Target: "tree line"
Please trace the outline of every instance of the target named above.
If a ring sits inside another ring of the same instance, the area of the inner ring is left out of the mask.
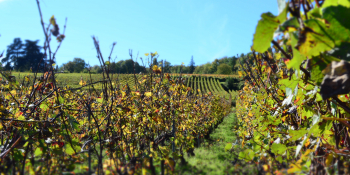
[[[23,43],[20,38],[15,38],[12,44],[10,44],[7,48],[6,56],[1,61],[3,70],[12,70],[21,72],[28,71],[33,71],[44,72],[46,66],[49,62],[46,56],[40,51],[44,48],[38,45],[38,40],[35,41],[27,40]],[[172,65],[170,62],[161,60],[158,61],[157,57],[153,58],[151,65],[161,66],[164,73],[179,73],[181,72],[187,74],[234,74],[237,72],[239,65],[237,60],[245,58],[251,53],[245,54],[241,54],[240,56],[224,57],[205,64],[196,66],[192,55],[189,65]],[[89,72],[94,73],[102,73],[102,67],[98,65],[91,66],[85,62],[85,60],[81,58],[74,58],[73,60],[56,67],[56,70],[60,72],[79,73],[85,73]],[[138,62],[131,59],[127,59],[109,63],[109,69],[111,73],[117,73],[128,74],[146,72],[149,66],[150,65],[139,64]]]

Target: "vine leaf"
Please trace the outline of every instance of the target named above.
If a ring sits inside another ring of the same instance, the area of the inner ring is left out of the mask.
[[[291,89],[295,89],[295,88],[298,84],[300,80],[300,79],[295,77],[295,75],[293,75],[291,80],[287,79],[283,79],[278,82],[278,84],[286,86],[286,87]]]
[[[281,154],[279,155],[283,154],[284,154],[284,153],[287,149],[287,147],[285,145],[281,144],[273,143],[271,147],[271,152],[277,154]]]
[[[253,150],[249,149],[247,149],[239,153],[239,158],[246,159],[244,160],[249,161],[253,160],[254,156],[254,154]]]
[[[306,57],[300,53],[297,49],[293,49],[293,59],[287,63],[287,67],[288,69],[293,68],[297,70],[300,70],[300,66],[303,61],[306,60]]]
[[[65,153],[69,155],[73,155],[75,153],[73,149],[70,144],[66,144],[66,146]]]
[[[253,49],[258,52],[262,53],[266,51],[267,51],[270,46],[273,39],[274,32],[275,32],[279,25],[279,24],[283,23],[286,19],[287,13],[287,9],[287,5],[284,9],[277,17],[270,13],[271,12],[265,13],[264,12],[261,16],[261,21],[260,19],[256,28],[256,31],[254,35],[253,44]]]
[[[304,136],[307,132],[307,131],[304,127],[303,129],[297,130],[291,130],[290,129],[289,134],[291,137],[291,141],[295,141],[299,139]]]
[[[37,147],[34,153],[35,156],[39,156],[42,155],[43,152],[41,147]]]
[[[320,20],[316,19],[311,19],[304,22],[305,26],[304,30],[299,33],[299,39],[298,43],[296,47],[300,52],[302,54],[305,56],[317,56],[321,53],[325,51],[328,51],[334,48],[335,44],[332,38],[331,37],[329,32],[326,27],[326,24]]]
[[[350,52],[350,21],[344,19],[344,16],[350,16],[350,8],[347,8],[343,6],[329,6],[331,7],[324,8],[323,11],[323,16],[325,20],[329,23],[329,31],[336,44],[336,48],[334,48],[334,53],[338,58],[339,56],[343,59],[345,59],[350,60],[349,56],[348,55]]]
[[[297,31],[300,26],[298,22],[297,18],[293,17],[287,20],[279,26],[279,27],[278,31],[281,32],[286,32],[286,31],[290,32]]]
[[[341,5],[346,7],[350,7],[350,1],[346,0],[329,0],[325,1],[322,5],[323,8],[326,8],[332,6],[336,6]]]
[[[227,143],[224,149],[226,150],[224,151],[229,151],[232,147],[232,143]]]

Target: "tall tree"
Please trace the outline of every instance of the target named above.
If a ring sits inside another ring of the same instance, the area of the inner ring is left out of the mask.
[[[158,65],[158,63],[157,58],[153,58],[153,62],[152,67],[154,65]]]
[[[170,62],[166,61],[164,61],[163,70],[164,68],[163,72],[166,73],[170,73],[171,71],[171,67],[172,67]]]
[[[74,72],[79,72],[79,73],[83,71],[87,66],[87,65],[83,59],[79,58],[74,58],[73,62],[75,67]]]
[[[189,73],[192,74],[194,72],[195,68],[195,63],[193,59],[193,55],[191,58],[191,60],[189,66]]]
[[[10,69],[14,69],[18,71],[27,71],[31,69],[31,67],[33,71],[40,70],[38,71],[43,71],[45,65],[45,61],[46,60],[42,61],[44,55],[40,51],[42,47],[38,46],[38,40],[35,41],[25,40],[25,44],[23,44],[20,38],[15,38],[13,44],[9,45],[7,50],[6,57],[0,61],[5,64],[6,62],[5,69],[9,70]]]
[[[83,59],[79,58],[74,58],[74,60],[72,61],[67,62],[69,63],[63,64],[64,69],[69,71],[70,72],[75,72],[79,73],[83,71],[87,66],[87,65]]]
[[[20,61],[16,63],[15,66],[18,65],[18,69],[21,71],[29,70],[32,68],[33,71],[44,71],[45,66],[46,62],[45,57],[44,59],[44,54],[39,51],[43,48],[37,45],[38,41],[39,42],[38,40],[34,41],[26,40],[24,51],[25,52],[25,56],[21,59],[17,60]]]
[[[210,73],[215,73],[217,70],[217,68],[219,64],[219,60],[217,59],[215,59],[212,63],[210,70]]]
[[[224,63],[220,64],[217,68],[217,72],[215,73],[220,74],[227,74],[225,75],[231,74],[232,70],[232,69],[228,64]]]
[[[15,38],[13,44],[9,45],[7,49],[6,56],[1,61],[1,62],[7,64],[5,65],[5,69],[9,70],[13,69],[14,66],[10,63],[14,63],[18,61],[17,60],[24,56],[25,51],[24,53],[23,46],[24,46],[20,38]]]

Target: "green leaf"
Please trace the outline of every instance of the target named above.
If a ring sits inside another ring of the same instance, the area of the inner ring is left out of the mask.
[[[22,151],[19,150],[15,148],[13,151],[13,156],[16,162],[18,162],[22,160],[23,160],[24,156],[22,155]]]
[[[66,146],[65,153],[69,155],[73,155],[75,153],[73,149],[70,144],[66,144]]]
[[[279,15],[277,17],[279,24],[283,23],[285,20],[286,22],[288,10],[288,2],[287,4],[284,0],[278,0],[279,2],[278,7],[279,5]],[[284,1],[284,5],[283,6],[283,1]]]
[[[245,150],[239,153],[239,157],[240,159],[244,159],[246,161],[250,161],[254,159],[254,152],[252,150],[248,149]]]
[[[258,52],[262,53],[266,51],[267,51],[271,44],[271,42],[273,38],[274,31],[277,29],[280,22],[275,16],[268,12],[269,13],[263,13],[261,16],[262,19],[261,20],[260,19],[256,28],[256,31],[254,35],[253,44],[253,49]]]
[[[69,115],[68,117],[70,117],[68,119],[71,126],[74,130],[78,130],[79,132],[79,122],[76,121],[73,117]]]
[[[321,9],[317,7],[314,7],[310,12],[309,10],[308,15],[313,17],[316,18],[321,18],[322,17],[321,13]]]
[[[100,103],[104,102],[103,101],[103,98],[97,98],[97,100],[96,101]]]
[[[42,155],[43,152],[41,147],[37,147],[34,153],[35,156],[39,156]]]
[[[333,50],[337,53],[335,53],[335,56],[343,56],[340,58],[345,59],[342,57],[348,57],[349,52],[350,48],[350,21],[348,20],[348,16],[350,16],[350,9],[348,5],[347,7],[338,5],[339,6],[331,6],[323,9],[323,17],[329,24],[327,29],[332,38],[335,42],[337,47]],[[350,61],[350,58],[346,59]],[[341,55],[342,52],[346,52],[342,54]],[[349,1],[346,3],[350,3]]]
[[[307,132],[308,131],[304,128],[303,128],[299,130],[291,130],[289,131],[289,135],[291,136],[290,140],[293,141],[295,141],[299,139],[304,136]]]
[[[297,70],[300,70],[300,66],[303,61],[306,60],[306,57],[300,54],[300,53],[297,49],[293,49],[293,58],[292,60],[288,62],[287,67],[288,69],[293,68]]]
[[[40,106],[40,108],[44,111],[48,110],[49,108],[46,104],[42,103]]]
[[[322,5],[322,8],[328,8],[326,7],[341,5],[346,7],[350,7],[350,1],[348,0],[329,0],[325,1]]]
[[[61,95],[59,98],[60,105],[61,104],[63,104],[65,100],[64,99]]]
[[[276,154],[280,154],[280,155],[284,154],[287,149],[288,148],[284,145],[282,144],[273,143],[271,147],[271,152]]]
[[[106,61],[105,64],[108,65],[111,63],[108,61]]]
[[[286,88],[295,89],[295,88],[298,84],[300,79],[295,77],[295,75],[293,75],[291,80],[288,79],[290,78],[283,79],[278,82],[278,84],[283,85],[287,86],[286,87]]]
[[[21,120],[25,120],[25,117],[22,115],[21,115],[16,119]]]
[[[232,146],[232,143],[227,143],[224,149],[226,150],[224,151],[228,151],[231,150]]]
[[[306,57],[299,52],[296,48],[293,48],[293,56],[292,60],[291,60],[287,63],[287,67],[288,69],[293,68],[297,70],[300,70],[300,66],[303,60],[306,60]],[[297,32],[293,32],[289,34],[291,35],[291,43],[292,45],[296,45],[298,43],[298,39]]]
[[[285,31],[292,32],[298,30],[298,29],[300,26],[297,18],[293,17],[287,20],[279,26],[279,31],[282,32],[287,32]]]
[[[321,52],[328,51],[334,48],[335,44],[334,40],[332,38],[331,34],[328,30],[325,23],[320,20],[316,19],[309,19],[311,20],[307,20],[303,23],[305,24],[305,29],[299,34],[299,38],[304,38],[298,40],[298,43],[297,47],[301,54],[305,56],[318,56]]]

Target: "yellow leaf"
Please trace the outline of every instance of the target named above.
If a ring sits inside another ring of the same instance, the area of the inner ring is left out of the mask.
[[[145,53],[145,56],[149,56],[149,53]]]
[[[145,96],[149,97],[152,96],[152,92],[145,92]]]
[[[267,164],[263,165],[263,167],[264,171],[268,171],[269,170],[269,166]]]
[[[12,90],[11,93],[12,95],[16,95],[16,90]]]
[[[50,22],[54,27],[56,24],[56,22],[53,14],[52,17],[50,18]]]
[[[167,158],[169,159],[166,159],[165,163],[168,164],[172,171],[174,171],[175,163],[175,161],[171,158]]]
[[[152,69],[154,70],[152,71],[156,71],[158,68],[157,64],[156,66],[155,64]]]
[[[276,58],[278,61],[281,57],[281,53],[275,53]]]
[[[306,148],[310,145],[310,141],[309,140],[311,139],[308,139],[305,144],[304,144]]]
[[[297,173],[295,172],[301,171],[301,165],[300,164],[296,165],[297,164],[291,164],[289,169],[287,171],[288,174]]]
[[[142,168],[142,175],[147,175],[147,169],[146,168]]]
[[[87,84],[86,83],[84,80],[80,80],[79,85],[83,86]]]
[[[327,167],[332,163],[333,159],[333,154],[328,154],[328,155],[325,161]]]

